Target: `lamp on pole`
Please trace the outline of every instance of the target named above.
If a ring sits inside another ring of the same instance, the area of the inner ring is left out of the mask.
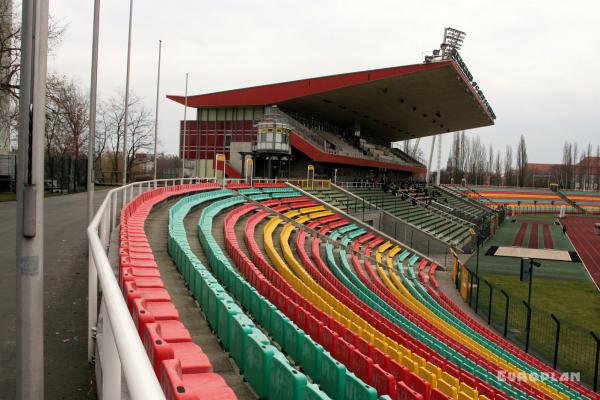
[[[95,178],[94,167],[95,145],[96,112],[97,90],[98,52],[99,29],[100,0],[94,0],[94,6],[93,29],[92,54],[91,71],[89,123],[88,153],[87,168],[87,210],[88,224],[93,219],[94,185]],[[89,262],[88,279],[88,285],[89,293],[97,293],[97,272],[93,266],[91,253],[88,253]],[[96,310],[90,309],[88,313],[88,323],[89,327],[96,326],[97,320],[97,315]],[[94,340],[91,335],[88,335],[88,361],[92,361],[94,350]],[[92,302],[89,302],[89,307],[93,307]]]
[[[161,58],[162,40],[159,40],[158,63],[157,79],[156,90],[155,115],[154,128],[154,172],[153,176],[156,186],[157,172],[157,148],[158,126],[159,100],[160,80]]]
[[[126,186],[127,180],[128,149],[127,142],[128,119],[129,99],[130,71],[131,47],[132,18],[133,2],[134,0],[130,0],[129,20],[128,31],[127,63],[126,70],[126,85],[125,94],[124,117],[123,142],[123,171],[122,184]]]
[[[531,319],[531,304],[533,272],[533,266],[540,267],[541,263],[536,261],[532,258],[521,258],[520,281],[528,281],[528,290],[527,311],[526,332],[526,336],[525,351],[528,352],[529,348],[530,339]]]

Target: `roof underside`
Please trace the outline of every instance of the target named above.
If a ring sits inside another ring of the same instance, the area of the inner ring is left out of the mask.
[[[283,109],[345,125],[360,124],[361,130],[387,141],[398,141],[435,134],[493,125],[493,119],[460,70],[453,61],[414,65],[351,73],[227,91],[188,97],[188,107],[217,107],[277,105]],[[184,105],[186,99],[181,96],[167,97]]]

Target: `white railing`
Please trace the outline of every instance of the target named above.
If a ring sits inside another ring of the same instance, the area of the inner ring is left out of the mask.
[[[137,195],[158,187],[189,183],[212,181],[214,179],[178,178],[133,183],[110,190],[95,214],[87,230],[89,245],[88,276],[88,361],[94,361],[100,365],[101,382],[98,381],[99,399],[121,399],[124,392],[133,400],[165,399],[164,395],[133,321],[116,277],[108,256],[112,233],[117,226],[120,218],[120,210]],[[96,359],[97,338],[101,338],[101,351]],[[126,386],[122,389],[122,376]],[[100,298],[101,308],[97,307]],[[102,323],[98,324],[100,318]]]

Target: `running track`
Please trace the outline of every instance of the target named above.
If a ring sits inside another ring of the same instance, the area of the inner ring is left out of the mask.
[[[531,228],[528,245],[529,248],[537,249],[538,247],[538,225],[538,223],[531,224]]]
[[[600,223],[600,218],[595,218],[571,216],[562,219],[562,224],[567,227],[567,234],[596,285],[600,289],[600,235],[595,234],[594,229],[594,223]]]
[[[521,223],[519,229],[515,238],[513,242],[513,246],[517,247],[521,247],[523,243],[527,229],[528,225],[528,223]]]

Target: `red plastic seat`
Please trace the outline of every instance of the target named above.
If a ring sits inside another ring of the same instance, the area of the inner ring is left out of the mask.
[[[160,372],[160,383],[167,400],[200,400],[204,399],[219,400],[230,400],[237,399],[236,395],[220,375],[211,372],[201,373],[183,373],[180,360],[166,360],[162,362]]]

